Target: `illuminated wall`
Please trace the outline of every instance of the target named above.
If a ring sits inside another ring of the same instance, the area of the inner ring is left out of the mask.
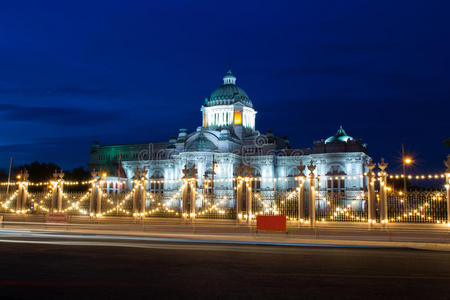
[[[203,115],[203,127],[226,127],[234,125],[242,125],[247,128],[255,129],[255,121],[256,111],[249,107],[244,106],[239,108],[234,105],[218,105],[210,107],[202,107]]]

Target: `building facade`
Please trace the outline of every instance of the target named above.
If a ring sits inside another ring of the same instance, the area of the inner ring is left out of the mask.
[[[179,200],[176,196],[181,184],[184,168],[193,166],[197,169],[198,189],[213,189],[215,195],[224,207],[233,207],[235,198],[233,178],[237,175],[236,171],[239,165],[251,166],[253,175],[256,179],[253,184],[254,191],[259,193],[261,199],[273,199],[276,193],[294,190],[299,185],[295,178],[299,173],[297,166],[301,163],[307,165],[312,162],[316,167],[315,174],[318,179],[316,190],[324,192],[336,191],[355,196],[364,191],[366,183],[363,175],[369,159],[366,145],[362,144],[360,139],[355,139],[347,135],[342,126],[333,137],[314,142],[313,147],[304,149],[292,149],[288,137],[278,137],[269,130],[264,134],[255,129],[257,112],[247,93],[236,84],[236,77],[229,71],[223,78],[223,84],[212,92],[201,107],[202,123],[194,132],[189,132],[185,129],[180,129],[178,135],[171,138],[166,142],[126,145],[101,145],[97,142],[92,146],[89,165],[91,169],[103,170],[108,173],[107,191],[117,192],[131,189],[136,168],[147,170],[148,183],[147,190],[154,193],[161,193],[167,201],[173,200],[171,205],[179,205]],[[208,180],[214,184],[207,184]]]

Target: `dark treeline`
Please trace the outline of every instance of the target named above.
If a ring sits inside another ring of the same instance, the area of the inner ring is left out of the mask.
[[[410,191],[429,191],[433,190],[440,189],[443,187],[442,180],[438,179],[439,180],[413,180],[407,179],[406,182],[407,190]],[[395,191],[400,192],[398,191],[403,191],[404,186],[404,182],[403,178],[399,178],[397,179],[393,178],[389,178],[387,182],[387,185],[393,189]]]
[[[14,167],[12,171],[11,177],[11,181],[15,180],[17,174],[18,174],[23,170],[28,170],[30,182],[40,182],[47,181],[53,178],[53,173],[57,170],[61,170],[61,167],[54,163],[43,163],[36,161],[35,162]],[[90,175],[89,171],[82,166],[74,168],[73,170],[64,170],[64,180],[73,181],[81,181],[89,179]],[[0,170],[0,181],[7,181],[8,177],[8,170]]]

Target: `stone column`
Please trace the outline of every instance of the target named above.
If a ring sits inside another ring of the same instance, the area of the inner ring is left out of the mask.
[[[104,184],[99,184],[97,185],[96,200],[96,215],[99,216],[102,214],[102,200],[103,192],[102,185]]]
[[[310,171],[309,178],[309,200],[308,198],[309,206],[309,217],[311,225],[315,225],[315,178],[314,171],[316,168],[315,164],[314,166],[312,159],[309,166],[308,164],[308,170]]]
[[[138,211],[137,203],[138,201],[139,186],[139,182],[136,180],[135,179],[133,186],[132,206],[132,210],[133,216],[136,216],[136,214]]]
[[[182,216],[185,220],[187,217],[187,210],[188,198],[189,190],[188,192],[189,186],[189,184],[187,179],[183,179],[183,187],[184,185],[182,192],[182,201],[181,206]]]
[[[248,224],[251,224],[252,220],[253,213],[253,209],[252,205],[253,195],[252,184],[254,179],[252,174],[253,170],[249,162],[248,165],[245,169],[246,176],[245,180],[246,188],[246,196],[247,204],[246,202],[247,216],[247,220]]]
[[[56,209],[58,212],[62,211],[63,185],[63,181],[64,173],[61,169],[59,172],[55,170],[54,174],[53,175],[55,182],[55,192],[54,196],[56,204]],[[53,208],[55,207],[54,205]]]
[[[244,168],[242,163],[240,163],[236,170],[237,175],[236,182],[236,216],[237,220],[243,219],[242,218],[242,204],[243,190],[243,186],[245,183],[243,176]]]
[[[242,218],[242,197],[243,181],[241,177],[237,177],[236,180],[236,219],[239,220]]]
[[[22,206],[21,201],[22,203],[22,184],[20,183],[19,182],[18,193],[16,197],[16,211],[18,214],[21,210]]]
[[[190,194],[190,217],[191,219],[195,219],[196,213],[196,180],[192,178],[190,184],[189,182],[189,187],[191,191]]]
[[[146,208],[146,180],[143,181],[141,188],[141,213],[145,218]]]
[[[53,175],[54,180],[53,183],[53,189],[54,187],[51,203],[51,210],[54,211],[62,211],[62,207],[63,189],[63,181],[64,173],[61,169],[59,172],[56,169]]]
[[[249,224],[252,222],[253,211],[252,202],[253,198],[252,183],[252,178],[251,178],[247,181],[246,182],[246,191],[247,209],[247,216],[248,216],[247,220]]]
[[[24,170],[17,176],[19,180],[18,193],[16,203],[16,211],[24,212],[25,208],[26,202],[27,200],[28,184],[27,178],[28,180],[29,175],[27,170]]]
[[[20,212],[23,210],[24,206],[24,201],[26,201],[24,198],[26,197],[24,191],[24,182],[20,182],[18,188],[18,194],[16,198],[16,212]]]
[[[95,214],[95,210],[96,192],[97,192],[96,183],[93,183],[92,185],[92,189],[90,197],[89,215],[92,216],[96,215]]]
[[[63,182],[61,179],[59,182],[58,190],[57,205],[57,209],[58,211],[62,211],[63,204],[62,206],[63,198]]]
[[[197,177],[197,170],[194,166],[188,169],[187,166],[182,170],[184,175],[182,178],[184,186],[182,194],[182,214],[183,218],[187,219],[188,217],[195,218],[196,212],[195,201],[196,197]],[[189,212],[187,208],[189,202],[190,208]]]
[[[97,172],[95,169],[91,172],[92,180],[91,191],[89,209],[89,215],[92,216],[93,216],[94,212],[94,202],[95,202],[97,187],[96,189],[97,181]]]
[[[146,209],[146,199],[147,181],[147,175],[148,171],[144,168],[144,169],[141,173],[141,180],[140,184],[141,192],[141,210],[140,210],[142,218],[143,217],[145,217]]]
[[[300,163],[297,167],[300,173],[298,179],[299,185],[297,189],[298,191],[298,222],[302,222],[305,218],[305,192],[304,188],[305,182],[305,177],[304,173],[303,173],[306,167],[305,164],[304,166],[301,160]]]
[[[102,173],[101,169],[98,173],[95,169],[91,172],[91,176],[93,177],[92,188],[90,199],[89,214],[90,216],[94,217],[101,214],[102,189],[103,181],[102,183],[102,179],[101,175]]]
[[[133,178],[133,187],[132,192],[133,190],[132,203],[132,212],[134,217],[136,217],[138,213],[138,212],[139,190],[141,182],[140,183],[141,175],[141,171],[137,166],[134,171],[135,176]]]
[[[381,162],[377,164],[381,171],[380,174],[380,219],[382,223],[387,224],[389,220],[387,204],[387,174],[384,170],[387,168],[388,164],[384,160],[384,158],[381,158]]]
[[[368,223],[371,224],[376,223],[376,208],[375,187],[375,175],[373,171],[376,165],[373,163],[371,158],[368,165],[367,163],[367,167],[369,170],[367,175],[368,181]]]
[[[450,227],[450,154],[449,156],[448,154],[446,162],[445,160],[444,163],[446,167],[445,175],[446,177],[446,185],[445,185],[447,192],[447,223]]]

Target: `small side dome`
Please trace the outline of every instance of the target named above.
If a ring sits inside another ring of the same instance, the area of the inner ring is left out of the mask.
[[[342,127],[342,124],[335,135],[330,137],[325,140],[325,144],[332,142],[345,142],[352,141],[353,139],[352,137],[347,135],[345,131]]]

